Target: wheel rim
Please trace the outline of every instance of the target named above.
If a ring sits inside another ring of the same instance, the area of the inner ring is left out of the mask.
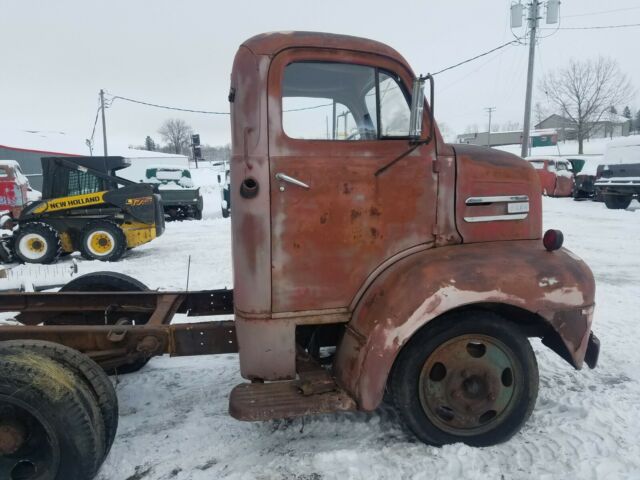
[[[113,251],[115,246],[115,241],[113,236],[108,231],[97,231],[91,233],[87,239],[87,248],[92,255],[97,256],[103,256],[107,255]]]
[[[432,423],[445,432],[460,436],[468,436],[480,434],[493,429],[510,413],[514,406],[513,398],[520,387],[518,380],[520,373],[520,368],[515,356],[511,349],[498,339],[483,335],[463,335],[452,339],[437,347],[427,359],[420,374],[419,385],[420,400],[425,413]]]
[[[60,460],[60,449],[57,438],[51,428],[39,413],[29,406],[15,398],[0,396],[0,478],[10,480],[44,480],[56,477]]]
[[[33,233],[29,233],[20,238],[18,246],[19,250],[24,257],[31,260],[36,260],[41,258],[46,254],[48,247],[48,241],[41,235]]]

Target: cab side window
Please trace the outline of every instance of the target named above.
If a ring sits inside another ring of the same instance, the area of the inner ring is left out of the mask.
[[[323,62],[297,62],[288,65],[285,69],[282,90],[282,113],[283,129],[288,137],[299,139],[346,141],[372,140],[388,138],[406,138],[409,134],[410,107],[408,98],[398,78],[387,72],[369,66]]]
[[[66,195],[70,196],[91,193],[95,193],[103,190],[103,182],[101,179],[90,173],[77,170],[69,170],[68,182]]]

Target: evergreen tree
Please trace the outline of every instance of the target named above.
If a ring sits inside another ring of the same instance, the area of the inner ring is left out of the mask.
[[[145,149],[149,151],[155,151],[156,149],[156,145],[152,138],[149,136],[147,136],[145,140]]]
[[[635,121],[633,123],[633,130],[637,131],[640,130],[640,110],[638,110],[635,117]]]
[[[630,108],[627,106],[626,105],[624,109],[622,115],[628,119],[631,119],[632,117]]]

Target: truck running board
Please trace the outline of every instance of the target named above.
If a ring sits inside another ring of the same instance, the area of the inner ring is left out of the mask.
[[[303,394],[298,381],[290,381],[267,383],[247,383],[236,386],[230,394],[229,409],[230,415],[238,420],[247,421],[262,421],[303,416],[307,415],[356,410],[356,403],[347,393],[336,387],[333,391],[308,395]]]

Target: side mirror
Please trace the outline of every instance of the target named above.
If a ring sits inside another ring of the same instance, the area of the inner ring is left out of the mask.
[[[414,80],[412,92],[412,96],[410,116],[410,127],[409,136],[411,140],[416,141],[420,139],[422,130],[424,103],[424,88],[425,78],[421,76]]]
[[[416,142],[420,140],[422,129],[424,102],[424,84],[428,79],[430,86],[430,102],[429,106],[430,120],[430,130],[429,137],[424,141],[429,142],[434,138],[435,134],[434,103],[434,80],[432,74],[418,77],[414,80],[412,96],[410,123],[410,130],[409,135],[412,142]]]

